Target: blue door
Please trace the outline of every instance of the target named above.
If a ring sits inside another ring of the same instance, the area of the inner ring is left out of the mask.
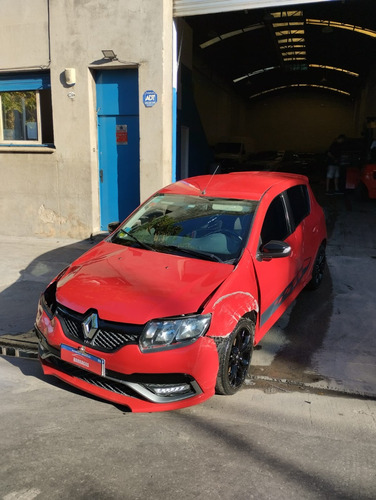
[[[106,230],[108,222],[121,221],[138,206],[140,201],[139,194],[140,190],[139,169],[139,124],[138,91],[138,69],[126,69],[128,70],[98,71],[95,78],[96,84],[98,127],[99,170],[101,230]]]

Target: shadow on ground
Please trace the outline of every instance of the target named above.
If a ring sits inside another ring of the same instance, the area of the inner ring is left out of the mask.
[[[106,235],[101,235],[97,237],[81,241],[68,245],[55,248],[38,256],[23,268],[21,263],[28,259],[22,255],[22,247],[15,249],[15,253],[19,258],[21,264],[21,268],[15,281],[0,292],[0,335],[13,335],[27,332],[33,327],[36,313],[38,300],[41,293],[52,279],[63,269],[73,261],[101,240]],[[21,245],[27,245],[29,240],[25,240]],[[8,254],[7,259],[11,259]]]

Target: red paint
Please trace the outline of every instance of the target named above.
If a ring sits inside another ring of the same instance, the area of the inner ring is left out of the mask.
[[[214,198],[261,200],[253,218],[251,232],[240,260],[234,264],[223,263],[120,245],[106,240],[76,260],[57,281],[56,299],[58,303],[86,317],[96,311],[100,319],[121,324],[145,325],[150,320],[196,314],[211,314],[211,322],[207,333],[190,344],[156,352],[141,352],[139,345],[127,345],[112,352],[105,352],[86,344],[83,351],[104,360],[106,371],[136,378],[141,374],[149,380],[162,374],[180,374],[196,382],[200,394],[179,401],[158,403],[147,401],[142,397],[130,397],[104,389],[61,371],[50,363],[48,357],[42,360],[44,372],[58,377],[72,385],[97,396],[127,406],[133,411],[160,411],[180,408],[201,402],[213,395],[219,366],[216,343],[220,337],[227,337],[241,318],[251,314],[256,321],[255,342],[257,343],[288,307],[311,278],[313,264],[319,247],[326,239],[324,215],[316,201],[305,177],[296,175],[252,172],[213,176],[203,176],[178,182],[162,189],[160,193],[167,194],[171,193]],[[311,212],[284,241],[292,247],[290,255],[280,258],[261,259],[259,255],[260,236],[265,216],[272,200],[287,189],[296,185],[306,185],[309,193]],[[75,349],[83,348],[82,343],[66,336],[58,317],[50,319],[39,304],[36,326],[51,348],[59,352],[62,343]],[[64,359],[72,362],[66,353]]]
[[[358,189],[361,195],[362,193],[362,188],[365,195],[366,195],[371,199],[376,199],[376,163],[368,163],[360,169],[355,167],[351,167],[347,168],[346,173],[346,189]]]
[[[168,254],[121,246],[104,241],[76,262],[73,272],[69,272],[59,281],[57,289],[57,300],[66,307],[83,313],[92,308],[101,311],[100,318],[118,322],[144,324],[151,319],[191,313],[196,311],[211,292],[231,274],[233,266]]]

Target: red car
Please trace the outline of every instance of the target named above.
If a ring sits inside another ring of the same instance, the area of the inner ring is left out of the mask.
[[[370,198],[371,199],[376,199],[376,163],[374,162],[372,163],[368,163],[361,169],[360,176],[356,189],[358,196],[362,199]]]
[[[108,237],[74,262],[54,279],[40,298],[35,327],[39,338],[39,353],[44,373],[55,376],[78,388],[102,398],[126,406],[134,412],[172,410],[200,403],[215,394],[233,394],[241,387],[248,373],[253,349],[305,286],[316,289],[322,280],[325,264],[326,229],[323,212],[314,197],[306,177],[300,175],[266,172],[245,172],[185,179],[161,189],[137,209]]]

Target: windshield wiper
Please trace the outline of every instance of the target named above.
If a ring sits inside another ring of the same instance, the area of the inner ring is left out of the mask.
[[[212,253],[197,251],[199,250],[189,249],[184,248],[174,245],[161,245],[157,247],[160,247],[161,249],[168,250],[178,252],[199,258],[203,258],[207,260],[208,260],[216,261],[222,263],[225,262],[216,255]]]
[[[143,248],[155,252],[156,250],[155,248],[145,243],[140,240],[135,236],[129,232],[123,231],[125,230],[120,230],[119,233],[121,233],[123,237],[123,235],[129,236],[131,238],[139,245]],[[117,233],[114,238],[115,242],[122,243],[122,237],[119,237]]]

